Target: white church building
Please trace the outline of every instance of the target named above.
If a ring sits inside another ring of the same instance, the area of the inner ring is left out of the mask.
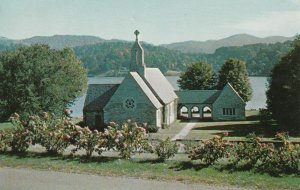
[[[139,31],[135,30],[136,39],[131,51],[131,55],[130,70],[121,83],[122,84],[89,84],[87,94],[83,110],[85,124],[91,127],[102,129],[107,124],[112,121],[121,124],[129,119],[140,124],[145,123],[148,125],[160,127],[164,125],[169,125],[177,120],[177,112],[178,98],[172,86],[158,68],[147,68],[144,59],[144,50],[138,40]]]

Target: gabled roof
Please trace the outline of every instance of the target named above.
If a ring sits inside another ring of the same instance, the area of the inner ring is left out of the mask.
[[[222,91],[223,92],[225,92],[229,90],[234,92],[237,96],[237,98],[238,96],[240,100],[244,103],[246,102],[243,100],[243,99],[238,93],[232,86],[230,83],[227,83],[224,87]]]
[[[130,74],[140,87],[141,89],[149,99],[156,108],[161,108],[162,106],[158,99],[156,97],[152,92],[145,82],[144,81],[137,72],[130,72]]]
[[[90,84],[88,87],[87,93],[83,110],[86,111],[101,111],[105,106],[108,102],[119,86],[119,84]]]
[[[146,82],[149,86],[154,92],[155,95],[165,104],[172,102],[173,100],[178,98],[175,92],[174,93],[174,89],[167,79],[165,77],[158,68],[145,68],[145,75],[144,75]]]
[[[218,98],[221,92],[220,90],[179,90],[181,91],[176,91],[176,93],[179,98],[179,103],[186,103],[184,104],[191,103],[196,103],[211,104]]]

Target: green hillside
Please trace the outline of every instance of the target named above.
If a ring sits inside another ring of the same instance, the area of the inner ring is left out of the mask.
[[[223,47],[241,46],[246,45],[261,43],[268,44],[273,44],[279,42],[284,42],[289,40],[293,40],[293,37],[273,36],[262,38],[246,34],[238,34],[229,37],[217,40],[197,41],[176,42],[176,43],[167,44],[161,45],[167,48],[172,50],[176,50],[180,51],[184,53],[214,53],[216,49]]]
[[[76,54],[84,63],[88,71],[89,75],[96,75],[103,74],[113,76],[118,76],[122,75],[127,72],[129,67],[130,61],[130,51],[133,43],[129,42],[120,42],[105,42],[97,44],[85,46],[78,47],[74,48]],[[196,60],[197,55],[191,55],[185,54],[180,52],[167,49],[163,47],[155,46],[149,44],[143,43],[143,47],[145,50],[145,62],[148,67],[157,67],[161,69],[164,73],[169,70],[182,71],[186,65]]]
[[[214,53],[184,53],[177,50],[173,50],[160,46],[156,46],[146,43],[142,43],[145,50],[145,62],[148,67],[157,67],[161,69],[163,73],[170,71],[177,71],[175,72],[167,72],[170,73],[177,73],[183,71],[189,63],[190,64],[196,61],[203,60],[211,64],[216,73],[227,58],[237,58],[245,61],[246,63],[249,74],[253,76],[268,76],[274,65],[279,62],[281,56],[289,51],[291,42],[287,41],[283,43],[266,44],[265,43],[246,45],[241,46],[223,47],[216,49]],[[9,50],[14,50],[22,45],[28,45],[36,43],[44,43],[49,45],[53,48],[58,48],[69,47],[73,48],[76,54],[82,61],[90,76],[102,75],[109,76],[123,76],[128,70],[130,62],[130,52],[133,42],[130,42],[118,40],[104,40],[98,37],[86,36],[73,36],[65,35],[63,36],[41,37],[35,37],[23,40],[11,40],[6,38],[0,37],[0,51]],[[243,38],[245,43],[248,41]],[[272,37],[264,39],[273,39]]]

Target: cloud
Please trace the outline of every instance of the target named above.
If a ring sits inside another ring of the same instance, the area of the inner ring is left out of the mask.
[[[225,26],[226,28],[230,28],[239,32],[247,33],[261,36],[278,35],[287,35],[291,36],[296,34],[300,32],[300,10],[298,11],[275,12],[270,12],[259,17],[257,17],[239,22],[234,24],[235,25],[227,25]],[[299,1],[300,3],[300,0],[296,0]]]

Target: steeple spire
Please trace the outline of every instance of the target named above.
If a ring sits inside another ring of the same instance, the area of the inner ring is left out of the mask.
[[[136,36],[136,41],[138,41],[138,35],[141,33],[137,30],[136,29],[134,33]]]
[[[144,71],[146,66],[144,62],[144,51],[141,45],[140,45],[138,37],[140,33],[138,30],[135,30],[134,35],[135,33],[136,38],[135,42],[131,50],[131,56],[130,71],[134,71],[139,73],[140,75],[144,75]]]

